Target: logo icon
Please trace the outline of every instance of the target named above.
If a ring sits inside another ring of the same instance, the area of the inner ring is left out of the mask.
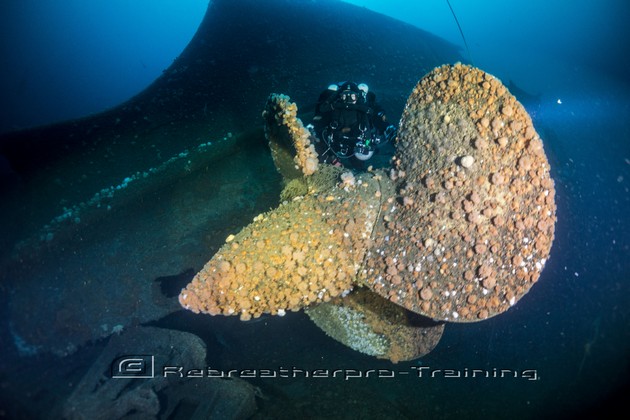
[[[154,355],[135,355],[131,356],[127,355],[128,356],[122,356],[114,360],[111,367],[112,373],[112,378],[154,378]]]

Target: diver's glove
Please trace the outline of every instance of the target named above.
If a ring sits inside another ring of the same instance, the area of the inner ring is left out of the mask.
[[[393,141],[394,141],[397,135],[397,128],[393,125],[389,125],[386,129],[384,133],[385,135],[386,142]]]

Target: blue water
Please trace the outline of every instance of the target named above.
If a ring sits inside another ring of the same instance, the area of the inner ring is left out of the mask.
[[[42,0],[6,0],[0,6],[0,33],[2,40],[0,47],[3,59],[0,65],[0,89],[3,93],[0,103],[0,109],[4,110],[0,119],[0,132],[30,127],[92,114],[115,106],[141,91],[157,78],[183,50],[193,36],[207,9],[208,0],[185,0],[179,3],[166,0],[112,1],[98,0],[87,2],[76,0],[53,2]]]
[[[623,0],[589,1],[540,0],[516,2],[450,0],[469,46],[467,50],[446,1],[349,1],[427,30],[459,47],[462,58],[521,91],[521,98],[543,140],[557,189],[558,220],[552,254],[538,283],[514,308],[499,316],[477,324],[450,324],[436,350],[419,360],[394,365],[359,354],[323,336],[301,313],[244,325],[233,319],[201,318],[168,319],[163,325],[189,323],[198,332],[197,323],[207,322],[213,334],[205,337],[210,353],[221,355],[222,366],[242,368],[278,366],[377,368],[402,370],[426,366],[435,369],[528,369],[537,371],[537,380],[506,381],[399,377],[395,380],[335,381],[332,386],[311,381],[257,382],[272,400],[260,404],[277,415],[278,401],[300,402],[315,411],[299,413],[317,419],[328,407],[342,418],[359,418],[340,412],[357,401],[378,401],[410,419],[418,413],[430,418],[485,417],[562,417],[601,406],[626,388],[630,372],[630,63],[630,5]],[[192,37],[208,2],[93,2],[67,1],[61,6],[32,0],[24,2],[11,1],[2,5],[2,45],[0,133],[102,112],[138,94],[162,73]],[[192,189],[173,175],[158,186],[131,182],[120,211],[126,218],[125,206],[147,198],[132,214],[150,214],[165,231],[157,236],[160,244],[179,240],[176,226],[167,225],[172,219],[149,205],[171,195],[210,218],[233,214],[228,226],[215,224],[209,236],[224,237],[271,204],[279,188],[269,192],[245,181],[269,172],[267,185],[278,184],[263,148],[244,151],[253,166],[244,172],[229,167],[228,160],[217,169],[222,187],[241,196],[223,209],[224,199],[205,189],[202,179]],[[141,241],[119,217],[109,214],[89,246],[76,245],[79,254],[57,271],[38,273],[38,281],[51,286],[36,296],[61,296],[64,284],[50,281],[50,276],[64,279],[64,269],[76,275],[91,261],[111,252],[112,276],[119,276],[120,252],[133,255]],[[34,210],[31,220],[35,231],[63,209],[74,211],[100,191],[101,187],[88,194],[50,198],[52,202],[65,202],[53,211]],[[127,268],[139,261],[167,266],[169,255],[154,247],[123,261]],[[163,155],[161,174],[184,174],[187,158],[170,150]],[[47,357],[16,338],[2,342],[13,355],[17,343],[49,364]],[[0,399],[0,417],[25,401],[13,395]],[[229,142],[228,132],[210,133],[195,144]],[[111,331],[124,317],[103,313],[105,327]],[[187,251],[201,261],[210,257],[214,249],[200,250],[192,246]],[[141,178],[145,168],[126,163],[123,173]],[[43,267],[55,267],[55,249],[37,262]],[[192,257],[173,256],[172,266],[191,264]],[[35,401],[43,407],[54,406],[54,395]],[[171,144],[173,151],[188,150],[201,161],[189,142],[180,148]],[[238,107],[229,108],[229,119],[239,120]],[[11,385],[11,371],[4,371],[0,380]],[[202,194],[217,210],[203,209]],[[59,310],[58,318],[83,316]],[[45,329],[44,335],[55,336],[54,328]],[[167,275],[161,265],[153,271]],[[11,288],[3,286],[3,293],[11,294]]]

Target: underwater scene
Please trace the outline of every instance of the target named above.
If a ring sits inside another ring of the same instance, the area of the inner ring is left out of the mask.
[[[36,2],[9,2],[3,6],[2,114],[0,132],[0,419],[111,419],[373,419],[604,418],[624,405],[630,377],[630,122],[630,5],[621,0],[477,1],[191,0],[159,18],[186,27],[137,44],[144,55],[171,56],[163,64],[96,46],[74,56],[63,45],[84,45],[74,34],[100,21],[97,12],[82,20],[70,12],[82,2],[67,1],[65,12]],[[106,46],[124,35],[123,27],[141,33],[150,18],[142,1],[133,6],[137,15],[100,34]],[[49,43],[13,36],[22,25],[38,27],[45,15],[59,24]],[[108,65],[126,60],[154,76],[144,79]],[[108,74],[100,82],[88,81],[84,58]],[[36,65],[37,47],[47,50],[48,63]]]

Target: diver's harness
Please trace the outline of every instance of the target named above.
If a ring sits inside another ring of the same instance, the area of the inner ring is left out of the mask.
[[[320,155],[324,163],[331,157],[333,165],[339,163],[341,159],[347,159],[353,156],[362,161],[370,159],[379,145],[384,144],[396,137],[396,127],[389,125],[382,134],[378,132],[373,120],[375,109],[372,105],[374,95],[368,93],[369,89],[367,85],[363,83],[357,85],[348,81],[342,84],[332,84],[327,89],[331,94],[322,102],[321,106],[316,112],[314,120],[322,120],[327,113],[325,126],[317,133],[312,123],[307,126],[313,136],[323,143],[326,148]],[[375,117],[385,121],[384,111],[378,111]]]
[[[331,102],[332,112],[331,122],[322,130],[321,136],[328,149],[323,154],[330,152],[339,159],[348,159],[354,155],[357,159],[364,161],[371,158],[377,146],[384,143],[388,140],[386,135],[384,139],[378,135],[371,121],[371,117],[374,111],[370,106],[364,104],[348,103],[341,101]],[[348,124],[341,124],[340,121],[345,119],[354,112],[356,120],[352,122],[352,126],[348,128]]]

